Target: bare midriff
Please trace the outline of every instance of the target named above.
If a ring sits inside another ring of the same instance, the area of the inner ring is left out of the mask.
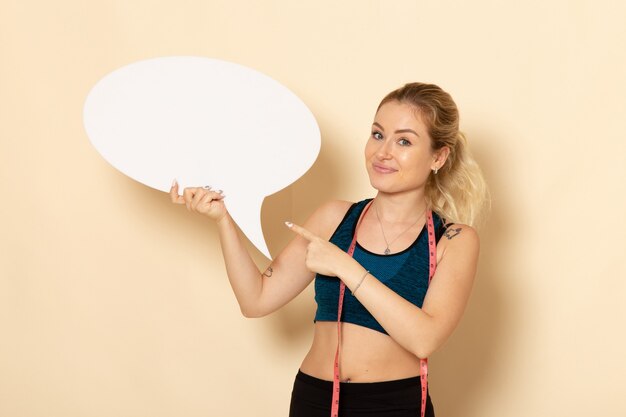
[[[340,379],[344,382],[380,382],[419,376],[420,370],[418,358],[395,342],[390,336],[368,328],[348,323],[342,323],[342,342],[340,352]],[[331,381],[333,377],[333,371],[334,359],[337,346],[337,322],[317,322],[315,326],[314,339],[310,350],[304,359],[300,368],[302,372],[320,379]]]

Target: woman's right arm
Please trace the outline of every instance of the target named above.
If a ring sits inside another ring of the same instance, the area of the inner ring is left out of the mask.
[[[178,195],[178,184],[174,183],[170,192],[172,202],[186,205],[188,209],[207,216],[216,222],[228,277],[243,315],[247,317],[261,317],[273,312],[287,303],[304,290],[314,277],[313,273],[308,270],[304,262],[308,243],[304,238],[297,235],[262,274],[253,261],[240,237],[237,227],[225,207],[223,193],[205,188],[185,188],[182,196]],[[320,236],[329,238],[348,208],[350,203],[344,202],[330,202],[319,208],[304,225],[308,230],[315,231]]]

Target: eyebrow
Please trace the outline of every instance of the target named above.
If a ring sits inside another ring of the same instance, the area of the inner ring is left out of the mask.
[[[395,133],[412,133],[418,137],[420,137],[420,135],[418,133],[411,129],[399,129],[401,130],[396,130]],[[385,129],[379,124],[379,123],[375,122],[372,124],[376,126],[384,132]]]

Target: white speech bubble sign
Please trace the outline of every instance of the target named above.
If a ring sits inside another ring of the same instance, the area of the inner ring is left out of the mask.
[[[262,73],[238,64],[204,57],[174,56],[140,61],[113,71],[97,82],[88,95],[83,110],[84,125],[89,139],[98,152],[119,171],[145,185],[168,193],[174,177],[182,187],[207,185],[224,190],[230,214],[246,236],[262,253],[271,258],[261,229],[260,212],[263,199],[293,183],[312,166],[320,151],[320,131],[313,114],[297,96],[284,86]]]

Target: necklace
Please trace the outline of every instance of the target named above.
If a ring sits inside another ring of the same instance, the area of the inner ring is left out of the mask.
[[[391,253],[390,246],[400,237],[417,224],[424,214],[426,210],[426,206],[422,213],[418,216],[417,220],[413,223],[406,229],[398,235],[390,242],[387,240],[381,220],[379,214],[377,205],[375,205],[375,212],[380,226],[384,241],[385,241],[386,245],[384,252],[385,255],[389,255]]]

